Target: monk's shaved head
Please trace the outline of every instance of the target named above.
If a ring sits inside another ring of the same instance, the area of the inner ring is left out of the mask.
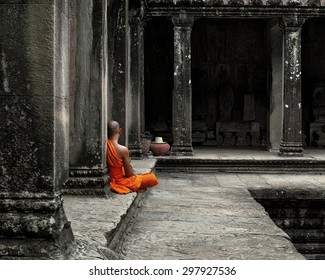
[[[113,120],[112,120],[107,123],[108,138],[110,138],[119,132],[119,127],[120,129],[119,123]]]

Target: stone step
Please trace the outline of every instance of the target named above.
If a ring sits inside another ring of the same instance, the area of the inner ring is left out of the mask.
[[[302,172],[305,173],[310,173],[314,174],[325,173],[325,160],[317,160],[300,158],[259,160],[260,159],[211,159],[189,158],[166,158],[158,158],[156,166],[156,170],[162,172],[190,172],[188,173],[197,172],[226,172],[249,173],[274,173],[281,174]]]

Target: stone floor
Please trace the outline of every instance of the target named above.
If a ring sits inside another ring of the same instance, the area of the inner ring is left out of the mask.
[[[303,259],[291,243],[286,233],[276,226],[265,211],[263,207],[254,200],[247,189],[248,177],[242,178],[234,174],[213,174],[159,173],[160,185],[149,193],[144,201],[133,227],[124,242],[121,252],[127,259],[242,259],[246,260],[267,259]]]
[[[303,258],[295,249],[284,232],[275,226],[264,210],[250,195],[248,189],[261,188],[295,188],[325,190],[325,175],[307,174],[231,174],[227,173],[203,174],[178,174],[158,173],[160,184],[148,192],[136,221],[128,239],[124,243],[120,252],[127,259],[226,259],[299,259]],[[137,194],[133,193],[126,195],[117,195],[113,194],[107,197],[81,196],[64,195],[64,205],[67,216],[71,222],[74,233],[78,236],[89,238],[102,246],[106,246],[106,236],[110,234],[128,211]],[[194,151],[194,158],[247,159],[263,160],[268,159],[282,159],[275,153],[251,149],[213,149],[203,147]],[[148,172],[155,166],[156,157],[143,160],[133,160],[132,164],[136,172]],[[325,160],[325,150],[309,150],[305,152],[304,159],[319,160]],[[89,259],[97,258],[89,255]],[[299,160],[298,157],[291,160]]]

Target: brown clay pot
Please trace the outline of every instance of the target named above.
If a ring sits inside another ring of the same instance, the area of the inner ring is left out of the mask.
[[[170,148],[170,145],[167,143],[151,143],[150,145],[150,149],[152,152],[154,156],[162,156],[166,155]]]

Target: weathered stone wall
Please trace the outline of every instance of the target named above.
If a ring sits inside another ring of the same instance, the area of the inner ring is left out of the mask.
[[[60,190],[68,175],[68,159],[69,149],[68,129],[69,125],[68,86],[68,10],[67,1],[39,1],[31,3],[27,2],[22,3],[14,1],[0,1],[0,50],[1,56],[0,81],[0,167],[0,210],[1,214],[0,223],[0,258],[60,258],[68,248],[73,236],[63,210],[63,204]]]

